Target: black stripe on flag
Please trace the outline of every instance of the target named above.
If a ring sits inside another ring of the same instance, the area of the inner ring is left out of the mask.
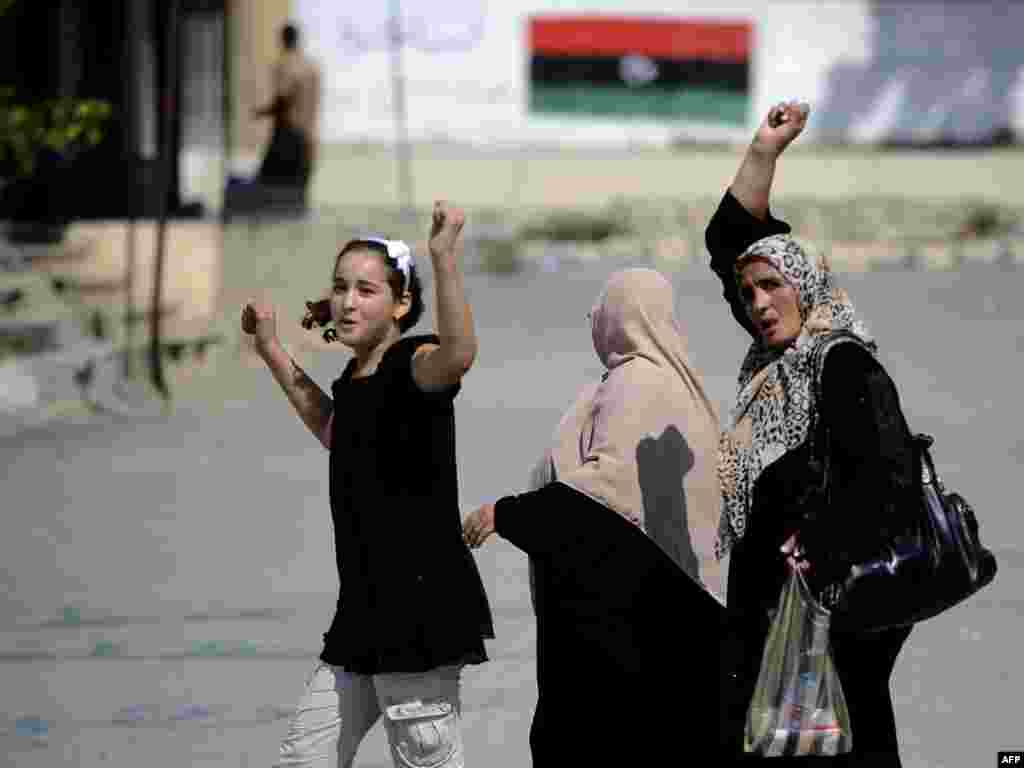
[[[533,55],[530,64],[530,81],[538,85],[575,85],[590,84],[613,85],[622,84],[651,85],[661,88],[674,88],[689,86],[744,92],[748,91],[750,76],[747,62],[669,59],[638,57],[624,64],[624,57],[592,57]]]

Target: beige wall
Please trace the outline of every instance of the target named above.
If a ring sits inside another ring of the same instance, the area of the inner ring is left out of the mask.
[[[86,306],[106,309],[119,315],[127,300],[129,258],[134,258],[134,275],[130,283],[132,303],[136,311],[148,311],[153,305],[154,265],[158,224],[153,220],[137,220],[133,228],[124,220],[72,222],[62,249],[71,258],[41,264],[42,269],[52,274],[70,278],[78,285],[81,300]],[[164,323],[164,338],[194,338],[204,334],[217,310],[223,248],[223,228],[217,220],[170,220],[168,224],[162,308],[167,317]],[[134,235],[133,247],[129,245],[129,233]]]
[[[279,53],[278,37],[281,26],[289,20],[291,12],[291,0],[228,0],[232,47],[230,52],[234,121],[233,141],[236,152],[258,151],[268,139],[270,126],[268,120],[253,120],[250,115],[252,108],[268,103],[271,93],[269,74],[271,65]]]

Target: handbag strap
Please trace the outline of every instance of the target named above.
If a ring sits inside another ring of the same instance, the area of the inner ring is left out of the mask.
[[[870,351],[863,341],[848,331],[837,331],[827,335],[811,354],[810,361],[812,378],[811,399],[811,424],[808,435],[810,450],[809,464],[816,469],[821,481],[817,489],[828,502],[830,498],[830,446],[831,438],[829,429],[823,417],[823,375],[827,352],[840,343],[855,343]],[[914,478],[925,485],[932,484],[941,492],[945,492],[944,486],[936,470],[930,449],[935,440],[930,434],[910,432],[919,468]],[[812,520],[816,518],[818,510],[811,510],[805,515],[805,519]]]
[[[819,481],[813,489],[824,504],[812,505],[804,514],[804,521],[811,522],[816,520],[823,506],[831,506],[831,435],[823,413],[824,402],[823,381],[824,367],[828,352],[835,346],[841,343],[855,343],[865,349],[869,349],[863,341],[849,331],[837,331],[828,334],[820,341],[812,352],[809,363],[812,383],[811,390],[811,412],[810,427],[808,431],[809,450],[809,465]]]
[[[806,523],[814,523],[822,511],[831,507],[832,474],[831,459],[831,433],[824,417],[823,376],[827,353],[835,346],[842,343],[855,343],[866,349],[866,345],[857,337],[847,331],[838,331],[827,335],[812,352],[810,360],[812,382],[811,391],[811,422],[808,434],[809,448],[809,465],[819,482],[811,487],[805,497],[813,497],[817,503],[806,504],[803,518]],[[842,602],[845,586],[838,581],[821,586],[813,595],[822,608],[831,611],[838,609]]]

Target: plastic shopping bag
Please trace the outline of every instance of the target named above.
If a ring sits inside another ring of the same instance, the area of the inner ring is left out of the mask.
[[[794,570],[784,588],[765,644],[759,676],[747,714],[744,743],[745,752],[766,756],[815,755],[829,756],[849,752],[852,747],[850,720],[839,678],[830,653],[829,640],[830,613],[814,600],[802,575]]]

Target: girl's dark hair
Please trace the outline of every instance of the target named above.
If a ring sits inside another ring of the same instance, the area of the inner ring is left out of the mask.
[[[398,300],[407,288],[411,295],[410,309],[399,321],[399,329],[402,334],[417,324],[425,309],[422,294],[422,284],[415,264],[411,264],[409,284],[406,289],[404,274],[388,255],[386,248],[382,244],[357,239],[349,242],[341,249],[335,261],[335,270],[340,259],[347,253],[358,248],[362,248],[374,251],[382,256],[385,264],[388,268],[388,276],[387,280],[393,296]],[[307,312],[301,322],[302,326],[308,330],[315,324],[321,327],[329,325],[331,321],[330,308],[330,299],[324,299],[314,302],[306,301]],[[337,334],[334,328],[328,328],[322,333],[326,342],[337,341]]]

